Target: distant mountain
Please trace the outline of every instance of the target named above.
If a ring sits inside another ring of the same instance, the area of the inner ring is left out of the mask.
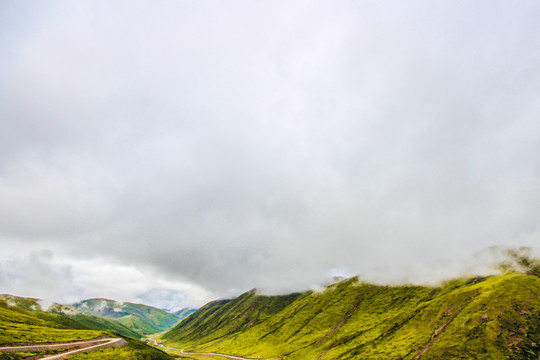
[[[61,329],[64,328],[75,330],[96,330],[111,331],[136,339],[141,338],[142,334],[136,332],[116,321],[102,317],[90,315],[80,314],[72,307],[54,303],[49,305],[43,311],[41,305],[43,303],[40,299],[20,297],[11,295],[4,294],[0,296],[0,306],[4,311],[5,317],[2,319],[6,321],[17,322],[17,317],[25,318],[30,317],[33,319],[30,323],[34,323],[36,318],[40,320],[35,324],[45,324],[44,327],[49,327]],[[3,331],[16,331],[16,327],[2,327]]]
[[[179,310],[173,313],[182,319],[188,316],[197,310],[197,309],[184,308],[184,309]]]
[[[308,292],[286,296],[263,296],[252,290],[234,299],[215,301],[205,305],[162,336],[168,345],[200,352],[212,351],[252,358],[307,359],[329,360],[336,359],[540,359],[540,278],[529,274],[512,273],[484,278],[457,279],[438,287],[410,286],[381,286],[363,283],[355,277],[330,286],[321,292]]]
[[[100,298],[96,298],[82,301],[71,305],[78,311],[84,314],[95,315],[113,319],[136,332],[145,335],[161,332],[169,329],[184,317],[174,314],[172,314],[160,309],[145,305],[126,302],[122,303],[112,300]]]

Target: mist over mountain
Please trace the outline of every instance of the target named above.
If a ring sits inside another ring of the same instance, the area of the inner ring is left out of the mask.
[[[437,287],[409,286],[379,286],[361,282],[356,278],[344,280],[321,291],[291,294],[287,296],[263,296],[254,291],[247,292],[236,298],[211,302],[198,310],[161,337],[169,347],[187,348],[189,352],[220,352],[249,358],[286,359],[437,359],[451,358],[472,359],[490,358],[499,359],[536,359],[540,351],[539,300],[540,276],[513,273],[489,277],[476,277],[465,279],[455,279]]]
[[[185,317],[146,305],[130,303],[123,303],[107,299],[98,298],[96,299],[88,299],[71,305],[77,310],[84,314],[89,314],[114,319],[125,326],[137,332],[142,336],[157,333],[169,329]]]

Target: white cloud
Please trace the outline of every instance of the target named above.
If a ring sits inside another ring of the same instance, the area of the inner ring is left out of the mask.
[[[3,275],[0,284],[3,293],[27,297],[42,298],[45,309],[54,301],[61,301],[68,302],[76,298],[81,292],[81,286],[75,283],[72,272],[72,268],[68,265],[64,264],[59,265],[52,262],[53,254],[50,252],[43,251],[26,255],[4,257],[0,258]]]
[[[132,266],[120,265],[100,258],[74,259],[57,256],[48,251],[33,252],[28,255],[5,255],[0,258],[0,287],[2,292],[19,296],[40,298],[46,310],[52,302],[71,303],[85,299],[100,297],[127,302],[137,302],[145,299],[144,304],[153,306],[178,310],[187,307],[198,307],[214,298],[213,294],[196,285],[185,282],[166,279],[160,274],[148,268],[143,269]],[[146,296],[155,288],[159,288],[170,295],[164,307],[164,299]]]
[[[70,262],[73,270],[74,277],[84,290],[79,299],[101,297],[126,302],[139,302],[143,299],[145,304],[162,308],[168,306],[163,306],[162,299],[157,298],[145,297],[154,287],[177,295],[168,302],[169,308],[198,307],[211,300],[214,295],[199,286],[178,280],[166,279],[159,273],[147,266],[143,267],[115,264],[108,259],[92,258],[81,260],[65,259],[60,260],[61,263]]]
[[[305,288],[324,280],[333,268],[378,277],[380,267],[392,276],[442,257],[459,258],[494,244],[535,246],[539,235],[540,125],[536,119],[540,110],[539,43],[538,3],[525,1],[516,6],[505,3],[435,2],[425,4],[293,2],[212,4],[163,2],[153,6],[137,1],[128,3],[84,2],[46,4],[41,12],[11,5],[21,21],[4,21],[0,39],[2,53],[0,79],[0,234],[3,249],[24,254],[44,249],[55,253],[55,265],[70,264],[76,290],[91,295],[133,300],[153,289],[170,289],[194,294],[189,303],[198,303],[212,294],[223,296],[256,287],[275,292]]]

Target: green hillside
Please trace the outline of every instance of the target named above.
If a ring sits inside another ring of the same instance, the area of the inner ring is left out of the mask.
[[[180,316],[146,305],[130,303],[120,303],[113,300],[97,298],[99,299],[90,299],[81,301],[72,305],[78,311],[85,314],[95,315],[117,320],[118,322],[142,335],[148,335],[168,330],[182,319]]]
[[[1,294],[0,300],[3,300],[6,306],[13,310],[15,309],[24,310],[32,312],[32,316],[72,329],[87,330],[110,330],[122,335],[136,339],[141,338],[142,334],[127,327],[121,323],[107,318],[79,313],[71,306],[54,303],[47,308],[42,310],[40,299],[20,297],[6,294]]]
[[[212,302],[204,306],[192,314],[172,330],[166,333],[165,339],[169,339],[178,329],[182,329],[182,334],[187,335],[181,339],[195,341],[198,343],[206,343],[223,337],[238,331],[248,329],[256,323],[263,321],[278,313],[297,299],[303,294],[295,294],[283,296],[265,296],[257,295],[255,290],[250,291],[233,300],[221,300]]]
[[[96,316],[83,314],[68,315],[62,314],[51,314],[57,317],[56,321],[71,328],[78,329],[87,329],[106,330],[113,331],[117,333],[134,339],[138,339],[142,337],[142,334],[114,320]],[[48,315],[43,314],[37,316],[44,317]]]
[[[34,343],[57,342],[89,339],[104,335],[118,337],[116,332],[95,330],[101,328],[115,331],[114,326],[123,327],[112,320],[80,314],[70,316],[63,314],[48,313],[36,310],[32,305],[36,303],[37,299],[22,298],[10,299],[9,304],[5,299],[13,296],[7,295],[0,298],[0,345],[23,343]],[[86,354],[77,355],[76,359],[112,359],[119,360],[123,359],[138,360],[172,360],[172,356],[168,355],[161,351],[148,346],[136,340],[125,337],[128,342],[128,346],[122,348],[106,349]],[[0,352],[0,359],[21,359],[37,355],[39,353],[8,353]],[[17,307],[16,303],[17,303],[24,307]],[[25,310],[25,308],[31,309],[31,311]]]
[[[196,309],[184,308],[182,309],[172,313],[175,315],[176,315],[182,319],[188,316],[194,312],[196,311]]]
[[[0,294],[0,300],[2,300],[11,307],[17,307],[17,308],[29,311],[45,311],[48,309],[42,309],[41,300],[35,298],[21,297],[8,294]],[[51,308],[55,304],[51,304]]]
[[[323,292],[309,292],[287,296],[261,296],[251,291],[235,299],[210,302],[162,336],[169,345],[196,351],[212,351],[255,358],[317,359],[540,359],[540,278],[531,275],[514,273],[491,277],[451,281],[437,288],[418,286],[381,286],[362,283],[355,278],[342,281],[329,287]]]
[[[55,321],[56,317],[52,314],[49,316],[39,317],[35,311],[27,311],[22,308],[11,306],[4,300],[0,299],[0,344],[19,342],[37,342],[60,341],[86,339],[95,337],[104,334],[100,331],[79,328],[77,329],[70,328],[59,322]]]

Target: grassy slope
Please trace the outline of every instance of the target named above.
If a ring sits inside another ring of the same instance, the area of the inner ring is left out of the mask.
[[[61,341],[75,340],[92,338],[103,334],[103,331],[72,329],[50,319],[44,319],[36,316],[36,313],[26,311],[20,308],[8,306],[5,301],[0,300],[0,344],[18,342],[38,342]]]
[[[0,294],[0,300],[2,300],[6,303],[11,306],[15,306],[21,309],[29,311],[36,311],[41,310],[41,306],[38,300],[40,299],[15,296],[7,294]]]
[[[248,329],[258,322],[268,319],[283,309],[303,295],[295,294],[284,296],[260,296],[253,290],[242,295],[233,301],[225,300],[215,301],[206,305],[191,315],[173,329],[183,329],[183,341],[202,343],[210,342],[236,332]],[[173,339],[176,330],[172,330],[165,334],[164,339]]]
[[[173,313],[174,314],[178,316],[182,319],[188,316],[192,313],[196,311],[196,309],[185,308],[180,310],[179,310]]]
[[[142,337],[142,334],[114,320],[92,315],[80,314],[71,315],[59,314],[52,314],[44,313],[37,316],[44,317],[56,316],[55,317],[54,321],[61,323],[68,327],[76,329],[89,329],[113,331],[117,333],[134,339],[138,339]]]
[[[16,306],[9,306],[6,301],[0,299],[0,344],[13,343],[32,343],[66,341],[89,339],[102,335],[113,336],[115,337],[119,335],[109,331],[84,330],[80,329],[89,323],[78,323],[69,316],[35,311],[33,307],[29,307],[34,311],[28,311]],[[86,354],[77,355],[76,359],[111,359],[120,360],[124,359],[137,360],[172,360],[173,357],[161,351],[148,346],[138,341],[125,337],[128,342],[128,346],[123,348],[106,349]],[[0,359],[19,359],[33,354],[21,353],[0,353]],[[79,314],[74,316],[87,322],[89,318],[94,318],[115,324],[113,320]],[[31,301],[23,303],[23,306],[31,305]]]
[[[105,359],[118,360],[173,360],[174,357],[158,349],[146,345],[138,341],[127,338],[128,346],[121,348],[115,348],[103,349],[88,353],[77,354],[70,357],[70,360],[101,360]]]
[[[58,304],[53,304],[50,310],[45,312],[41,310],[39,299],[21,297],[4,294],[0,296],[0,301],[4,300],[5,304],[9,305],[12,310],[16,309],[30,311],[30,315],[62,326],[67,328],[83,330],[98,330],[113,331],[119,334],[127,336],[136,339],[142,338],[142,334],[125,326],[121,323],[107,318],[97,316],[82,314],[78,314],[69,306]]]
[[[128,303],[118,303],[112,300],[104,299],[88,299],[72,305],[79,311],[86,314],[102,316],[109,318],[116,319],[125,326],[141,334],[146,335],[160,332],[169,329],[179,321],[181,317],[156,308],[140,304]]]
[[[213,351],[236,354],[248,357],[299,359],[440,359],[448,358],[471,359],[538,359],[540,352],[540,278],[522,274],[508,274],[485,279],[457,280],[438,288],[414,286],[378,286],[358,283],[355,278],[333,285],[323,292],[298,294],[282,303],[278,298],[257,296],[253,291],[233,300],[209,303],[163,336],[169,344],[198,351]],[[285,306],[277,306],[274,311],[258,310],[273,301]]]

